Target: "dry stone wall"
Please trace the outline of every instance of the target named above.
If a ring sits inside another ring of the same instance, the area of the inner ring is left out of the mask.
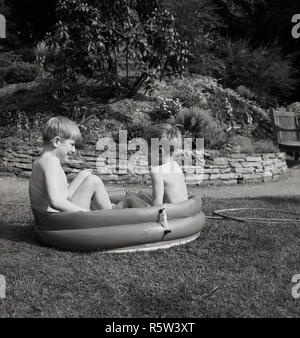
[[[263,182],[275,180],[287,171],[287,167],[285,157],[285,153],[251,154],[232,154],[220,157],[214,153],[204,152],[194,152],[192,157],[185,153],[179,154],[176,158],[179,163],[183,163],[182,168],[186,177],[186,181],[188,185],[216,185],[235,184],[251,182]],[[88,149],[80,150],[69,163],[64,166],[64,170],[69,178],[73,178],[80,170],[87,169],[93,169],[95,174],[100,175],[104,182],[114,182],[121,183],[125,182],[144,183],[150,183],[149,171],[146,158],[135,154],[129,157],[128,162],[119,160],[112,154],[102,152],[89,147]],[[0,143],[0,172],[5,174],[10,173],[24,177],[30,177],[34,159],[39,155],[42,149],[37,147],[14,144],[10,144]]]

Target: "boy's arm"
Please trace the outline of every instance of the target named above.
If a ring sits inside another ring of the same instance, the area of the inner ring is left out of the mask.
[[[151,173],[152,189],[152,206],[164,204],[163,203],[164,191],[164,184],[163,179],[161,174],[157,173]]]
[[[55,209],[59,211],[88,211],[88,209],[83,208],[67,200],[68,196],[64,196],[57,181],[57,177],[61,176],[61,168],[59,163],[52,159],[48,159],[48,160],[45,164],[44,172],[44,176],[46,191],[50,206]]]

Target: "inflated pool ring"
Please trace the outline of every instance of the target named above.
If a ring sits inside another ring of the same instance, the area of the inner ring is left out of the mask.
[[[142,250],[143,251],[169,247],[186,243],[197,238],[205,222],[205,216],[202,210],[202,206],[201,199],[190,198],[189,200],[183,202],[172,204],[163,204],[167,215],[167,225],[161,222],[161,217],[162,207],[158,206],[139,208],[101,210],[85,212],[49,212],[33,210],[35,221],[35,230],[39,241],[49,246],[64,250],[77,251],[94,251],[103,250],[111,252],[122,252]]]

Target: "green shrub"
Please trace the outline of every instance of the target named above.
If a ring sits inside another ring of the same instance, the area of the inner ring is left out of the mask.
[[[59,51],[59,48],[54,46],[48,46],[45,41],[40,41],[37,45],[33,51],[35,59],[42,63],[45,62],[50,63],[48,62],[53,62],[58,55]]]
[[[251,90],[243,85],[239,85],[241,86],[238,86],[235,90],[239,95],[247,99],[251,100],[255,98],[256,96]]]
[[[175,84],[175,90],[173,94],[172,95],[173,98],[179,99],[183,106],[190,108],[191,107],[197,105],[201,106],[201,105],[205,104],[206,100],[203,90],[196,88],[192,82],[184,81],[177,84]]]
[[[0,66],[1,68],[8,67],[11,65],[11,61],[7,58],[3,57],[2,58],[0,53]]]
[[[62,114],[62,110],[59,106],[59,102],[55,101],[51,95],[48,81],[44,80],[34,84],[32,89],[17,90],[16,92],[12,87],[12,91],[14,91],[13,95],[7,95],[0,99],[0,119],[3,112],[9,111],[13,113],[17,111],[24,111],[30,115],[39,112]],[[30,83],[29,86],[25,85],[20,87],[26,88],[27,87],[31,88]]]
[[[147,101],[136,101],[129,99],[120,100],[106,104],[100,103],[91,97],[80,97],[75,95],[70,97],[66,103],[65,99],[61,106],[62,110],[62,114],[77,122],[83,132],[90,141],[88,143],[92,143],[97,140],[98,134],[102,137],[107,136],[117,136],[119,129],[127,130],[129,139],[140,136],[145,129],[152,123],[149,114],[153,109],[155,104]],[[78,86],[76,91],[78,94]]]
[[[262,118],[262,116],[257,114],[251,109],[251,105],[248,104],[238,96],[235,92],[231,92],[227,90],[223,90],[222,88],[217,87],[210,90],[210,94],[207,99],[207,108],[210,109],[215,119],[218,120],[227,125],[226,129],[236,133],[243,133],[247,136],[250,137],[257,126],[258,121],[256,120]]]
[[[240,135],[234,135],[229,138],[227,142],[227,151],[235,153],[255,153],[255,148],[251,139],[248,137]]]
[[[143,133],[151,124],[151,120],[148,114],[143,112],[138,109],[137,109],[133,111],[132,111],[129,122],[126,125],[128,129],[128,134],[129,139],[137,137],[140,137]]]
[[[37,130],[42,127],[42,126],[45,121],[45,114],[39,113],[41,112],[32,113],[28,113],[24,111],[20,110],[18,110],[14,112],[8,111],[6,112],[2,112],[0,121],[0,125],[10,127],[16,127],[18,131],[25,130],[30,130],[37,129]]]
[[[257,105],[239,96],[234,90],[228,89],[224,89],[221,87],[215,87],[210,90],[210,94],[208,96],[206,108],[210,109],[216,119],[219,120],[228,125],[228,130],[230,130],[248,137],[254,137],[257,139],[267,138],[272,135],[271,122],[268,113]]]
[[[120,86],[121,75],[119,66],[120,60],[128,66],[134,63],[136,77],[133,87],[129,88],[128,96],[133,97],[143,87],[148,92],[152,92],[154,81],[158,76],[163,76],[163,71],[170,66],[173,74],[183,74],[189,52],[187,42],[181,40],[175,28],[175,19],[171,13],[152,1],[145,5],[140,1],[93,1],[85,2],[81,0],[59,1],[56,7],[56,14],[59,19],[52,34],[47,35],[46,41],[47,45],[58,47],[60,51],[54,63],[53,75],[58,78],[60,82],[64,80],[76,81],[77,76],[81,75],[98,80],[100,77],[105,86],[116,88]]]
[[[121,100],[108,105],[105,107],[103,116],[107,119],[113,119],[120,122],[124,126],[128,133],[128,138],[130,139],[135,137],[139,137],[143,132],[151,123],[150,113],[154,108],[154,104],[150,102],[142,101],[136,101],[129,99]]]
[[[113,137],[117,142],[118,138],[118,134],[120,129],[126,129],[125,125],[118,121],[114,119],[104,118],[102,120],[95,116],[94,116],[89,119],[83,123],[80,123],[79,126],[82,133],[83,138],[83,142],[81,146],[84,146],[84,144],[91,144],[95,145],[99,138],[106,137]],[[80,121],[75,121],[78,123]]]
[[[171,82],[159,84],[154,97],[160,100],[160,96],[165,97],[169,97],[175,100],[178,98],[183,107],[191,107],[196,106],[202,109],[210,111],[212,116],[218,121],[221,121],[225,128],[234,132],[258,139],[269,138],[272,134],[271,123],[269,115],[267,112],[254,102],[242,97],[232,89],[225,89],[212,78],[199,75],[180,80],[175,80]]]
[[[159,97],[158,104],[154,110],[150,113],[152,120],[156,122],[161,121],[176,119],[176,117],[180,112],[182,110],[182,106],[178,98],[173,99],[171,98],[165,98]]]
[[[14,83],[29,82],[34,80],[39,74],[39,67],[36,65],[29,64],[24,62],[18,62],[20,63],[15,63],[9,67],[7,69],[5,73],[5,78],[4,78],[7,83]]]
[[[17,51],[17,52],[21,57],[23,62],[33,63],[35,61],[36,57],[35,53],[33,48],[27,47],[26,47]]]
[[[226,140],[226,134],[223,127],[220,122],[216,121],[211,115],[210,111],[201,109],[197,107],[190,108],[185,108],[176,116],[175,123],[180,125],[183,127],[183,131],[184,137],[200,138],[204,138],[204,144],[205,148],[212,149],[219,149],[225,144]]]
[[[0,120],[0,139],[10,137],[16,139],[18,143],[21,140],[27,143],[33,142],[38,144],[42,144],[42,136],[40,130],[43,125],[50,118],[49,114],[37,112],[38,113],[27,113],[21,110],[13,112],[2,112]]]
[[[0,67],[0,77],[4,78],[2,79],[4,80],[6,75],[7,69],[7,67]]]
[[[4,73],[3,71],[3,74],[0,68],[0,88],[4,86],[5,84],[4,75],[3,77]]]
[[[20,62],[22,61],[21,56],[13,52],[8,52],[6,53],[0,53],[0,68],[4,67],[8,67],[12,65],[15,62]]]
[[[288,55],[284,55],[280,48],[275,46],[261,46],[254,49],[250,45],[247,40],[234,41],[230,39],[224,39],[217,49],[217,55],[224,60],[226,67],[226,72],[222,79],[222,84],[228,87],[235,88],[242,85],[248,88],[256,94],[256,99],[261,105],[265,107],[276,104],[276,100],[283,101],[294,91],[298,81],[295,79],[296,70],[293,65],[292,56]]]
[[[279,150],[277,146],[270,140],[260,140],[255,142],[254,141],[255,152],[258,153],[267,153],[278,152]]]
[[[268,153],[277,152],[279,151],[272,141],[267,139],[263,140],[254,141],[248,137],[241,135],[234,135],[236,136],[231,136],[228,140],[226,150],[230,152],[243,153]]]
[[[223,60],[212,53],[210,52],[204,52],[199,48],[200,50],[197,49],[194,53],[195,53],[195,57],[194,59],[189,66],[188,69],[190,73],[199,74],[213,77],[218,79],[220,78],[224,78],[226,75],[226,66],[224,60]]]

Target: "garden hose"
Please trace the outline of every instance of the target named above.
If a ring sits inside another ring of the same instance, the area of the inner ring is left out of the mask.
[[[228,219],[243,222],[266,223],[295,222],[300,222],[300,213],[296,213],[291,211],[279,210],[264,208],[229,208],[227,209],[217,210],[213,212],[213,215],[217,215],[215,216],[208,216],[205,218],[210,219]],[[223,214],[226,212],[243,211],[245,210],[252,210],[270,212],[274,212],[289,215],[297,216],[297,218],[276,218],[256,217],[239,217],[226,214]]]

